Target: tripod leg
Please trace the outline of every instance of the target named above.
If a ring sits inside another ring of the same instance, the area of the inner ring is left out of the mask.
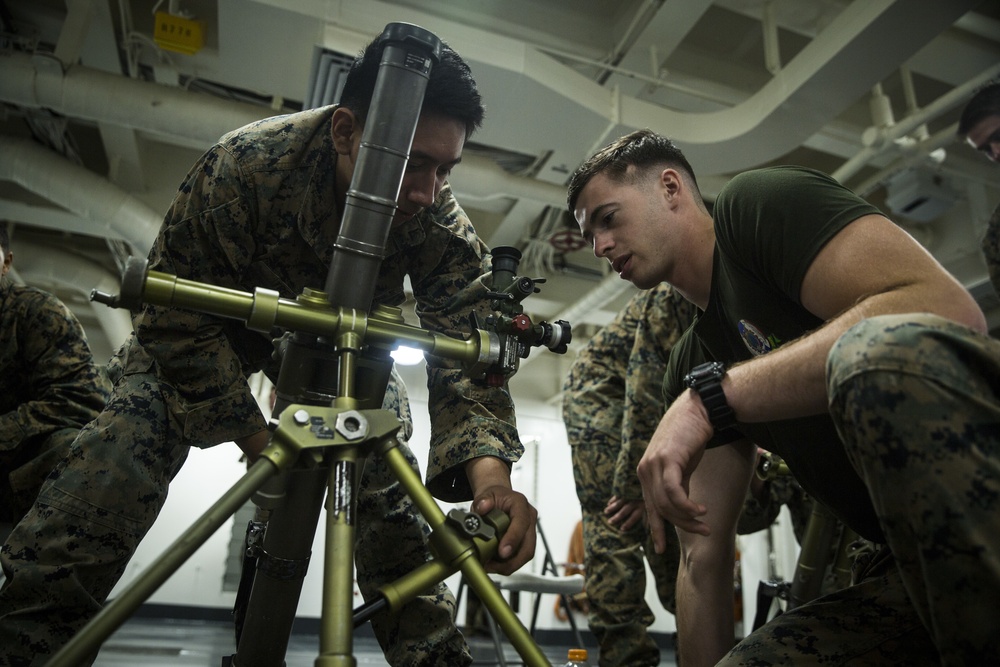
[[[489,615],[487,622],[497,657],[499,667],[507,667],[506,658],[501,640],[500,640],[498,627],[496,621]]]
[[[516,649],[526,665],[533,667],[549,667],[550,663],[520,620],[507,604],[499,590],[488,577],[482,564],[473,557],[466,557],[459,565],[463,575]],[[409,466],[401,452],[396,447],[382,447],[381,455],[385,456],[386,460],[433,530],[441,529],[446,520],[444,514],[418,476]]]
[[[296,470],[289,473],[286,497],[282,505],[273,510],[266,528],[262,552],[258,559],[257,568],[234,663],[240,667],[282,667],[314,537],[327,481],[327,468],[309,470]]]
[[[356,451],[344,450],[337,453],[342,456],[332,466],[329,473],[329,493],[327,502],[326,557],[324,561],[323,614],[321,621],[320,644],[320,654],[315,663],[315,667],[339,667],[343,665],[353,665],[353,624],[351,620],[353,589],[356,500],[356,482],[358,478],[355,463]]]
[[[802,544],[791,587],[788,602],[788,609],[796,607],[818,597],[822,588],[824,574],[830,561],[831,549],[837,525],[837,521],[833,514],[819,502],[814,500],[812,512]]]
[[[243,555],[241,561],[241,574],[234,605],[233,615],[235,630],[235,640],[238,645],[241,638],[254,578],[256,573],[259,553],[263,540],[266,522],[256,518],[248,523],[243,548]]]
[[[204,544],[250,497],[263,482],[275,474],[276,469],[273,463],[266,459],[260,459],[235,485],[183,534],[129,586],[114,599],[56,654],[48,664],[49,667],[74,667],[86,661],[113,632],[130,617],[139,606],[146,600]]]

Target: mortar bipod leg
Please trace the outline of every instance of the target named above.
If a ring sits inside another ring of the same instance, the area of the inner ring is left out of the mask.
[[[282,667],[312,547],[327,482],[327,470],[324,466],[311,469],[297,469],[287,472],[288,482],[283,502],[271,511],[265,530],[262,547],[257,555],[252,587],[233,664],[242,667]]]
[[[90,659],[104,642],[116,630],[173,574],[243,505],[263,482],[275,474],[277,468],[273,461],[262,459],[257,461],[243,477],[152,563],[141,574],[109,603],[48,662],[47,667],[76,667]]]
[[[504,599],[499,590],[488,577],[482,563],[474,557],[466,557],[459,566],[468,583],[472,587],[524,661],[530,667],[550,667],[550,663],[529,632]],[[393,439],[386,439],[375,452],[383,456],[433,531],[443,530],[446,517],[416,473],[410,468],[401,452],[393,444]]]

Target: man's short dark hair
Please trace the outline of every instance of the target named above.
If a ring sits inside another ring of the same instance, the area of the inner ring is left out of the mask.
[[[10,230],[9,231],[10,223],[6,221],[0,221],[0,246],[6,254],[10,252],[9,236]]]
[[[421,112],[432,112],[460,120],[466,127],[467,138],[481,126],[485,113],[481,98],[470,68],[454,50],[442,42],[439,62],[433,65],[426,88]],[[340,99],[340,104],[353,112],[363,124],[366,120],[372,99],[381,59],[382,43],[377,37],[365,47],[355,60],[348,73]]]
[[[670,167],[679,169],[690,181],[698,195],[696,179],[692,168],[680,149],[671,140],[648,129],[633,132],[618,139],[599,151],[577,168],[570,180],[567,198],[569,212],[573,215],[579,195],[590,180],[599,174],[603,174],[615,182],[634,182],[645,176],[651,167]]]
[[[962,112],[957,131],[958,135],[963,136],[967,135],[970,130],[983,119],[992,116],[1000,116],[1000,79],[993,79],[982,86],[976,91]]]

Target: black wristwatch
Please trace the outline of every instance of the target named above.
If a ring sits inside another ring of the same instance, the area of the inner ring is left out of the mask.
[[[699,396],[708,414],[710,422],[716,432],[734,426],[736,422],[734,412],[727,402],[726,397],[721,386],[721,382],[726,373],[725,365],[721,362],[715,361],[701,364],[692,369],[684,378],[685,385],[695,391]]]

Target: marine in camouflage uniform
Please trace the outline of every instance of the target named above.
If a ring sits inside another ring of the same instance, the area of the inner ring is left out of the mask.
[[[666,407],[662,393],[662,381],[670,351],[682,332],[694,321],[697,311],[695,306],[664,284],[649,290],[642,302],[633,343],[626,370],[624,421],[622,432],[622,445],[614,471],[614,495],[623,499],[641,501],[643,493],[635,470]],[[792,476],[784,475],[766,482],[754,491],[749,491],[738,523],[737,534],[748,534],[766,529],[773,523],[783,505],[789,506],[797,537],[801,537],[812,505]]]
[[[1000,161],[1000,79],[993,78],[977,90],[963,109],[957,128],[957,135],[993,163]],[[990,280],[997,294],[1000,294],[1000,206],[997,206],[988,222],[986,231],[981,243],[982,252],[988,269]]]
[[[659,665],[659,649],[646,630],[655,618],[645,601],[646,583],[644,557],[648,560],[662,605],[673,614],[675,607],[674,584],[678,555],[676,547],[656,555],[641,522],[624,531],[610,523],[605,511],[610,496],[631,500],[642,498],[630,456],[642,449],[663,410],[658,388],[662,379],[663,361],[656,347],[641,344],[636,329],[644,329],[648,337],[668,343],[680,334],[692,316],[693,306],[676,297],[666,284],[636,295],[610,324],[601,329],[579,353],[564,383],[563,416],[572,450],[575,483],[583,518],[585,558],[585,586],[589,605],[588,624],[600,645],[599,664],[603,667],[622,665]],[[622,441],[632,444],[631,451]]]
[[[0,281],[0,521],[15,524],[30,508],[45,478],[64,456],[81,428],[100,413],[109,394],[110,384],[103,369],[94,362],[83,328],[69,309],[56,297],[37,288],[13,284],[5,274]],[[4,241],[0,246],[0,257],[10,253]]]
[[[112,359],[113,394],[105,411],[80,434],[70,455],[42,489],[37,503],[12,534],[1,555],[10,580],[0,595],[0,638],[10,666],[39,664],[98,611],[162,506],[169,483],[186,458],[189,447],[206,447],[254,434],[266,426],[245,377],[270,365],[273,346],[269,337],[246,329],[241,323],[192,312],[147,305],[134,314],[135,333]],[[204,155],[182,183],[149,256],[151,269],[242,291],[268,287],[291,299],[307,287],[322,288],[329,270],[339,217],[333,185],[338,158],[331,136],[332,106],[259,121],[227,135]],[[477,280],[489,267],[487,251],[446,184],[433,204],[391,230],[375,291],[376,303],[398,305],[404,301],[403,277],[409,275],[423,328],[457,336],[467,330],[469,312],[487,313],[486,289]],[[474,385],[452,361],[428,358],[429,405],[433,428],[426,484],[437,497],[450,502],[470,499],[471,490],[463,465],[473,457],[490,456],[512,463],[523,452],[513,423],[513,405],[506,389]],[[426,545],[427,527],[384,463],[376,459],[367,464],[359,493],[358,583],[366,597],[380,583],[410,571],[430,557]],[[397,618],[373,621],[374,630],[391,665],[468,665],[471,656],[452,619],[454,599],[444,584],[408,605]],[[416,460],[405,445],[401,448],[415,470]]]
[[[1000,205],[994,211],[988,223],[987,228],[981,243],[981,250],[988,269],[989,277],[996,293],[1000,296]]]
[[[875,208],[824,173],[789,165],[741,172],[719,191],[710,213],[700,195],[690,164],[672,141],[645,129],[622,137],[587,160],[570,179],[569,207],[596,253],[641,288],[667,280],[702,308],[698,319],[673,347],[663,383],[669,407],[638,469],[649,512],[677,525],[684,556],[677,576],[681,659],[722,665],[989,664],[1000,654],[1000,479],[1000,342],[985,336],[986,319],[970,294],[912,239]],[[755,444],[782,457],[805,490],[861,536],[884,546],[857,568],[855,585],[793,609],[766,624],[730,651],[732,534],[754,461]],[[683,378],[709,360],[727,368],[719,383],[725,403],[708,406]],[[663,526],[650,517],[657,544],[663,546]]]

